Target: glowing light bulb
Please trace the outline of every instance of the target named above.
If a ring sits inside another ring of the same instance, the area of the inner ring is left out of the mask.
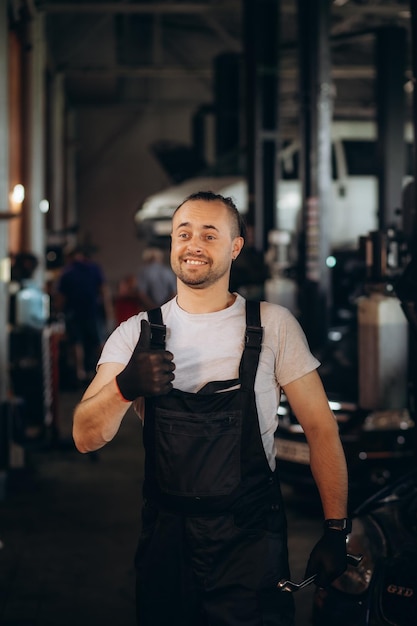
[[[21,204],[23,201],[25,197],[25,189],[23,185],[21,184],[16,184],[13,189],[11,196],[13,203],[17,204]]]
[[[46,213],[49,211],[49,201],[46,199],[44,199],[40,201],[39,206],[40,211],[45,214]]]

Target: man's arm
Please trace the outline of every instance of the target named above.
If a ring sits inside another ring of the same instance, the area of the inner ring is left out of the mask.
[[[305,573],[305,578],[315,575],[314,583],[320,587],[325,587],[344,572],[347,567],[346,542],[346,534],[350,531],[347,521],[347,508],[348,480],[345,456],[340,440],[336,420],[329,407],[328,400],[317,372],[313,371],[285,387],[286,396],[305,433],[310,449],[310,466],[319,491],[325,519],[329,521],[324,526],[322,536],[311,551]]]
[[[146,397],[167,394],[172,388],[175,366],[172,353],[162,350],[155,350],[151,348],[151,328],[148,321],[142,319],[139,339],[126,366],[116,363],[103,363],[99,368],[97,373],[74,412],[73,429],[73,436],[77,449],[81,452],[89,452],[100,448],[113,439],[117,432],[124,416],[132,401],[140,397]]]
[[[121,422],[131,403],[123,399],[116,382],[116,377],[125,367],[120,363],[104,363],[99,367],[95,377],[85,392],[80,402],[75,409],[73,419],[73,436],[75,444],[78,450],[83,453],[97,450],[113,439],[119,429]]]
[[[302,426],[310,448],[310,462],[311,470],[319,491],[325,519],[346,517],[347,511],[348,480],[345,455],[341,444],[336,420],[329,406],[328,400],[318,373],[314,371],[285,386],[284,392],[298,420]]]
[[[299,422],[302,426],[310,448],[310,464],[313,476],[318,488],[325,518],[343,518],[347,516],[347,506],[348,484],[346,461],[340,439],[336,420],[331,410],[320,378],[316,370],[287,385],[284,390],[287,398]]]

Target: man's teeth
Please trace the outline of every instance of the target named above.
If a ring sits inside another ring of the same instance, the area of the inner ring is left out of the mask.
[[[198,265],[203,265],[206,263],[203,261],[193,260],[187,259],[186,262],[187,264]]]

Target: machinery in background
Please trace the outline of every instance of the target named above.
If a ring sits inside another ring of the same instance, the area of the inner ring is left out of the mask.
[[[391,229],[386,232],[376,231],[361,239],[362,252],[366,268],[366,281],[364,294],[358,300],[358,346],[359,406],[364,410],[384,411],[386,420],[391,413],[394,420],[395,413],[409,407],[409,385],[408,364],[409,348],[408,325],[394,287],[395,282],[404,269],[407,258],[407,246],[402,234]]]
[[[415,566],[417,558],[417,469],[412,471],[378,492],[359,506],[353,514],[352,532],[347,538],[347,550],[364,555],[361,563],[356,567],[349,566],[345,573],[335,581],[326,589],[316,589],[313,599],[312,622],[313,626],[399,626],[409,626],[414,623],[417,610],[417,571]]]
[[[297,317],[299,313],[298,309],[297,296],[298,290],[296,278],[296,269],[297,259],[295,237],[290,231],[284,230],[273,230],[269,232],[268,242],[269,246],[266,255],[266,259],[270,269],[270,276],[265,282],[265,299],[269,302],[281,305],[287,308]]]
[[[54,364],[56,345],[53,329],[50,324],[50,296],[42,290],[33,276],[38,263],[37,257],[30,253],[18,253],[13,259],[9,289],[9,374],[10,386],[8,402],[4,405],[0,422],[0,438],[2,443],[0,451],[0,471],[7,479],[16,470],[24,469],[26,462],[26,450],[33,445],[44,445],[55,427],[56,407],[56,392]],[[5,498],[8,480],[4,479],[0,500]]]
[[[353,514],[352,532],[347,538],[347,549],[359,551],[364,557],[357,568],[348,567],[346,572],[327,589],[316,589],[313,599],[312,622],[314,626],[333,626],[336,622],[340,626],[408,626],[415,621],[417,609],[417,571],[415,566],[417,558],[417,470],[413,469],[359,505]],[[390,300],[384,302],[380,278],[388,273],[383,251],[390,249],[385,238],[375,234],[370,248],[367,240],[368,252],[382,249],[382,253],[369,255],[371,260],[384,259],[383,266],[370,265],[372,290],[363,313],[363,341],[362,352],[366,350],[370,332],[375,355],[362,355],[365,374],[374,358],[379,377],[376,383],[371,376],[369,388],[365,385],[361,402],[377,406],[382,402],[395,407],[404,400],[405,391],[403,381],[396,378],[391,371],[391,350],[394,362],[398,357],[392,341],[399,341],[399,351],[403,347],[404,333],[399,315],[398,306],[402,308],[403,319],[408,321],[411,333],[408,340],[410,374],[406,379],[409,383],[409,409],[415,420],[415,391],[416,387],[415,344],[417,337],[417,258],[413,257],[400,275],[394,282],[395,309]],[[393,259],[401,258],[401,247],[392,237]],[[384,326],[394,326],[392,334],[389,338],[385,337],[387,330]],[[387,422],[391,419],[395,408],[387,408]],[[368,319],[377,321],[382,320],[377,330],[374,323],[368,324]],[[387,358],[388,364],[379,365],[382,357]],[[387,389],[381,388],[385,378]]]
[[[321,359],[322,364],[319,370],[329,397],[329,402],[338,422],[340,434],[348,463],[350,502],[351,508],[415,466],[416,459],[415,432],[415,390],[410,373],[409,329],[402,305],[395,292],[395,285],[409,259],[407,243],[400,232],[390,229],[386,232],[373,231],[361,239],[358,254],[348,253],[342,259],[347,265],[344,273],[340,268],[340,257],[336,257],[335,269],[339,267],[338,274],[334,274],[335,303],[327,348]],[[302,429],[284,397],[279,410],[279,426],[276,433],[276,452],[282,480],[304,495],[317,496],[309,465],[309,449]],[[349,269],[356,271],[355,280],[349,282]],[[342,287],[336,285],[342,278]],[[363,282],[357,281],[362,276]]]

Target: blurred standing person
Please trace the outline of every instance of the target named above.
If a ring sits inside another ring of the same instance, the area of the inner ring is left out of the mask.
[[[176,293],[176,277],[171,268],[165,264],[163,251],[159,248],[151,247],[144,250],[142,259],[144,264],[140,271],[138,277],[138,288],[139,294],[147,309],[151,309],[160,306],[172,298]]]
[[[68,264],[64,269],[57,283],[57,308],[64,313],[66,334],[69,345],[73,353],[76,375],[78,382],[84,382],[95,368],[95,364],[104,340],[103,329],[105,323],[109,324],[113,318],[111,300],[105,278],[101,267],[90,259],[86,250],[82,247],[77,247],[70,255]]]

